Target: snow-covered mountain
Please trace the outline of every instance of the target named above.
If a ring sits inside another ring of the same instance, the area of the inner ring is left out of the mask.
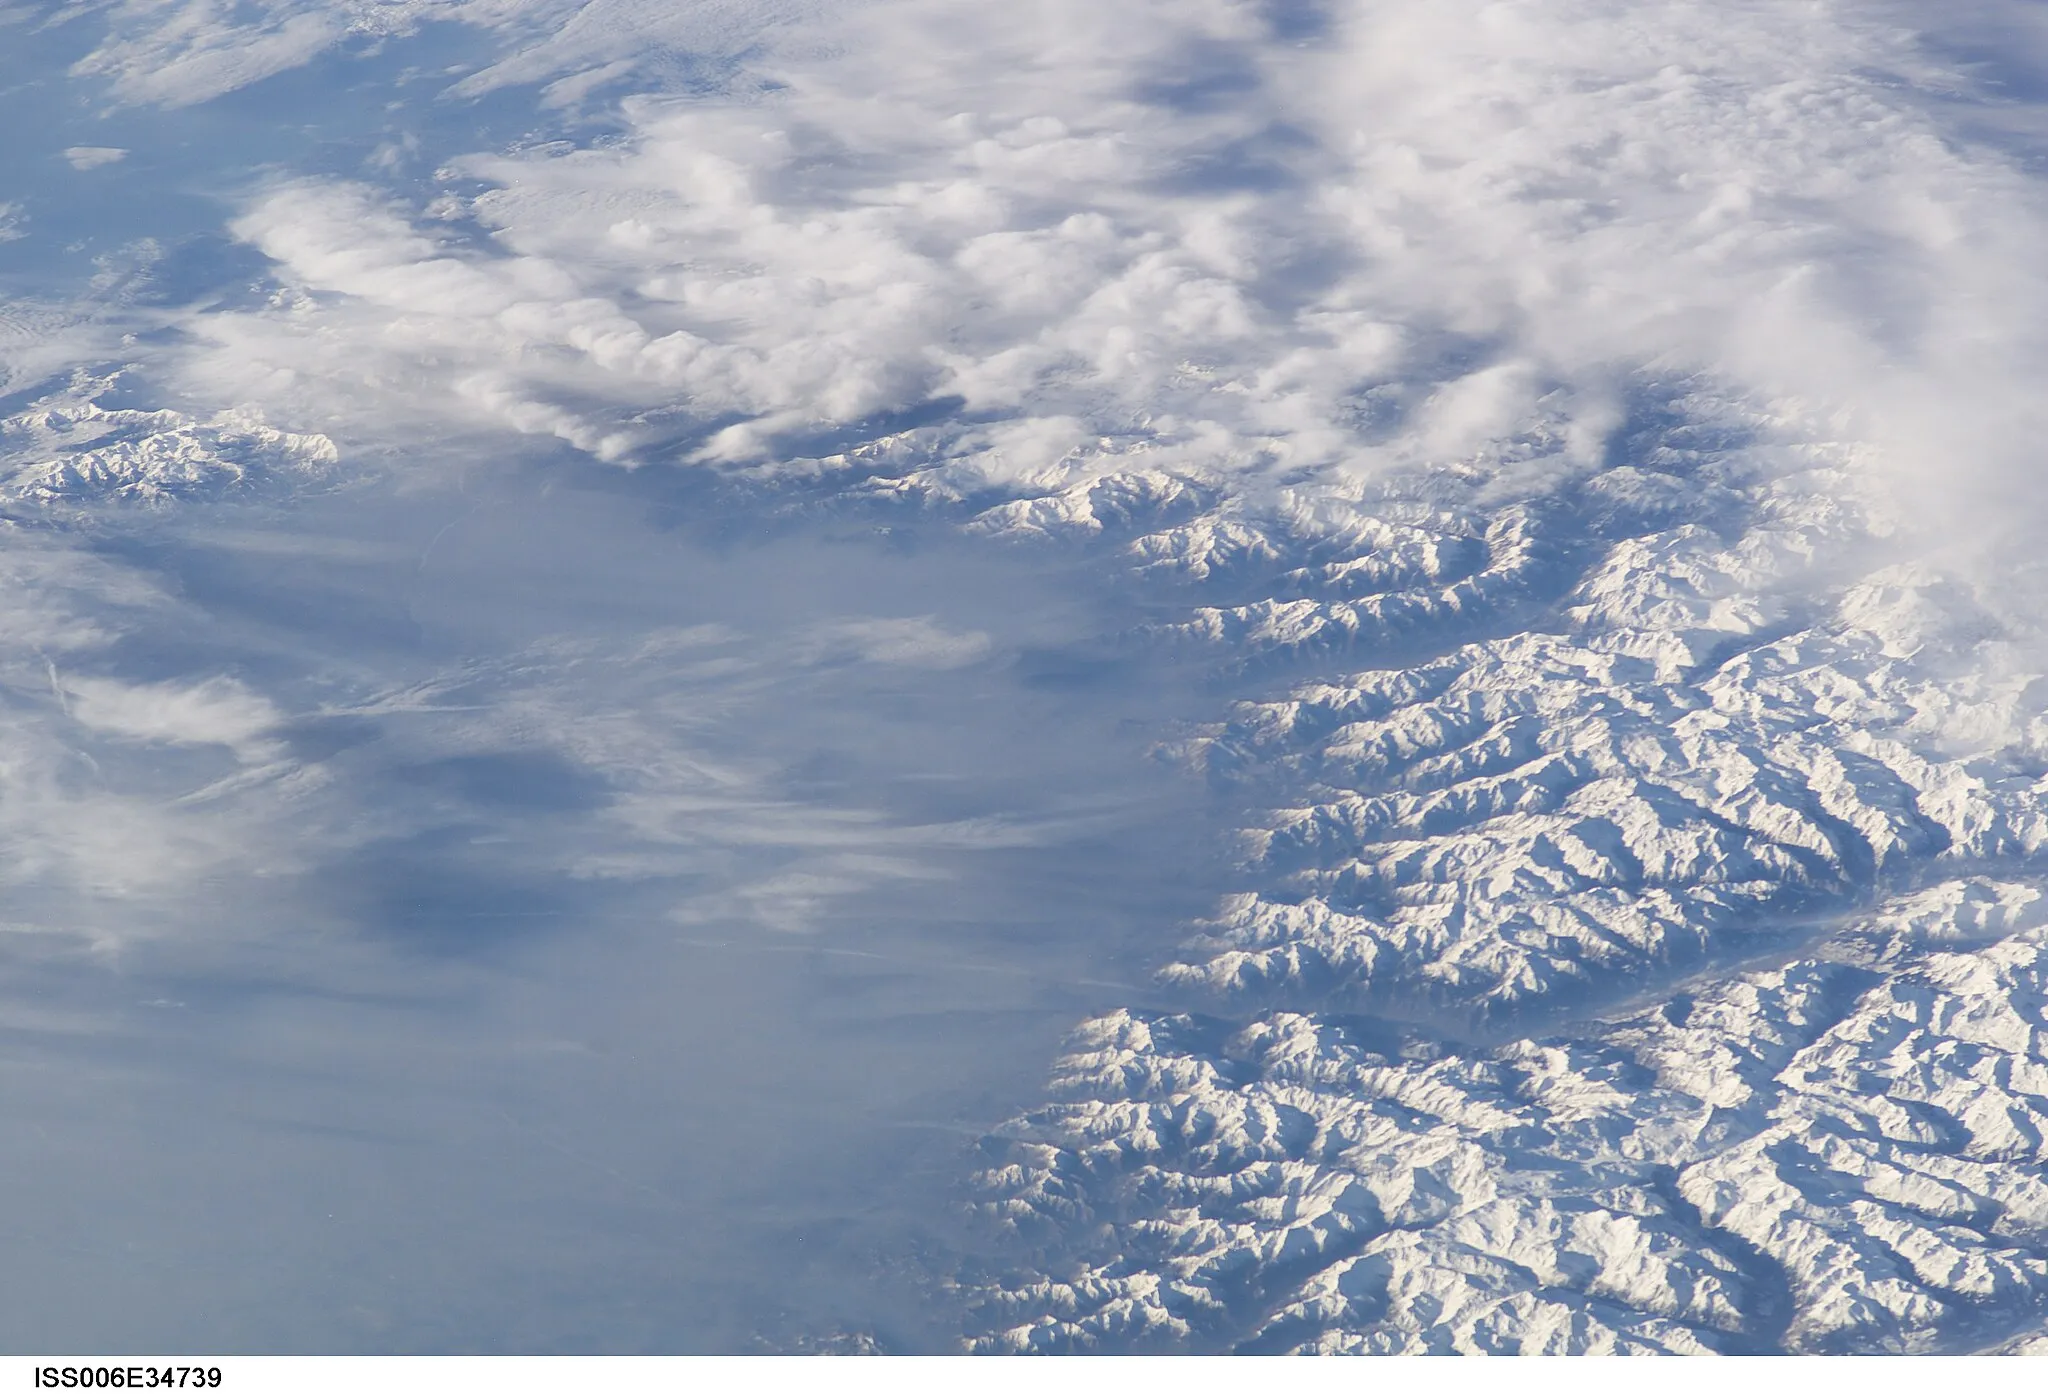
[[[2030,1337],[2048,1309],[2048,1193],[2040,1182],[2048,1104],[2041,882],[2043,693],[2027,643],[1952,578],[1886,561],[1882,511],[1856,507],[1855,469],[1836,451],[1718,429],[1678,415],[1604,469],[1547,494],[1475,504],[1474,470],[1431,473],[1260,525],[1210,514],[1127,543],[1135,567],[1166,557],[1237,594],[1149,637],[1202,643],[1232,667],[1286,666],[1282,693],[1242,704],[1175,752],[1262,807],[1242,830],[1241,884],[1160,973],[1172,1009],[1123,1010],[1085,1024],[1055,1071],[1050,1102],[995,1133],[981,1180],[985,1215],[1034,1259],[967,1278],[982,1350],[1165,1349],[1396,1352],[1893,1351],[1982,1349]]]
[[[0,420],[0,467],[6,471],[0,497],[46,505],[115,500],[143,504],[289,491],[317,482],[337,464],[340,455],[332,441],[318,434],[301,435],[273,429],[255,412],[229,409],[202,421],[172,410],[106,409],[95,399],[113,387],[111,378],[85,378]]]
[[[432,1082],[397,1120],[292,1122],[310,1176],[364,1142],[416,1209],[363,1207],[390,1245],[427,1241],[446,1170],[494,1199],[452,1253],[445,1296],[489,1270],[539,1273],[520,1311],[421,1308],[369,1242],[275,1326],[314,1346],[672,1346],[707,1292],[734,1305],[694,1348],[1031,1351],[1650,1352],[2042,1350],[2048,1315],[2048,638],[2037,461],[2048,305],[2039,25],[1999,0],[1948,6],[1941,26],[1885,0],[1806,5],[1442,0],[648,4],[635,0],[0,4],[13,51],[0,251],[0,721],[0,887],[26,906],[5,983],[157,974],[151,1011],[249,982],[314,1003],[327,1036],[253,1007],[220,1053],[294,1107],[266,1062],[313,1059],[341,1113]],[[124,1003],[63,1037],[211,1078]],[[223,1106],[248,1145],[161,1182],[162,1214],[276,1144],[269,1112]],[[93,1144],[33,1155],[58,1193]],[[275,1168],[279,1214],[313,1213]]]

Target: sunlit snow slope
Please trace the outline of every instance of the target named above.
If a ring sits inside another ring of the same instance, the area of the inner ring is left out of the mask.
[[[1185,1011],[1126,1011],[1088,1023],[1056,1070],[1054,1101],[998,1132],[982,1177],[988,1218],[1041,1256],[1022,1270],[974,1278],[982,1350],[1166,1348],[1351,1351],[1844,1351],[1982,1347],[2039,1328],[2048,1294],[2048,1192],[2039,1177],[2048,1104],[2048,952],[2036,866],[2045,836],[2040,683],[1966,586],[1911,567],[1859,568],[1872,539],[1837,460],[1815,450],[1792,467],[1756,440],[1682,421],[1654,426],[1573,489],[1474,508],[1467,471],[1446,471],[1253,532],[1205,519],[1138,540],[1138,557],[1190,557],[1273,596],[1209,608],[1173,630],[1243,664],[1284,657],[1328,675],[1243,705],[1180,750],[1219,783],[1272,803],[1243,830],[1242,884],[1162,972]],[[1344,663],[1393,650],[1404,662],[1347,672]]]
[[[99,27],[67,77],[121,110],[196,111],[304,67],[417,59],[430,135],[395,129],[351,158],[250,160],[207,237],[222,272],[206,296],[22,296],[0,317],[0,500],[37,537],[133,515],[197,516],[224,499],[289,507],[318,490],[467,489],[507,457],[582,480],[629,468],[651,499],[913,554],[932,545],[928,590],[951,592],[962,555],[1089,580],[1090,605],[995,640],[927,616],[859,615],[797,632],[782,651],[693,657],[686,672],[774,691],[773,676],[852,662],[968,674],[984,662],[1090,712],[1090,729],[1141,730],[1199,808],[1147,815],[1233,828],[1225,889],[1207,914],[1138,914],[1148,975],[1050,1061],[1047,1098],[996,1117],[942,1119],[977,1138],[956,1167],[976,1238],[921,1247],[920,1282],[949,1342],[977,1351],[1880,1352],[2038,1348],[2048,1318],[2048,505],[2039,496],[2048,364],[2048,50],[2028,5],[1946,6],[1940,17],[1878,0],[877,0],[843,7],[412,1],[76,7],[62,22]],[[476,717],[595,777],[563,875],[639,884],[747,839],[705,815],[714,774],[676,738],[681,650],[737,644],[725,630],[635,648],[535,648],[503,672],[582,667],[547,706]],[[829,933],[835,897],[1033,836],[991,819],[895,826],[695,911]],[[983,734],[959,705],[933,710],[963,769],[1109,774],[1043,726]],[[205,686],[203,737],[257,767],[281,711],[257,693]],[[138,689],[65,688],[31,634],[15,664],[106,729],[147,736]],[[594,691],[611,694],[606,738],[556,738]],[[65,147],[78,180],[127,168],[106,142]],[[818,1332],[814,1341],[887,1348],[889,1331]],[[54,215],[0,205],[0,237]]]

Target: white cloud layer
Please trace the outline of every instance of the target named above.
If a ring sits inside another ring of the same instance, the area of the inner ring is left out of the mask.
[[[1937,99],[1963,82],[1870,5],[1356,4],[1330,7],[1309,40],[1249,2],[985,7],[949,0],[895,0],[818,20],[758,62],[779,89],[758,98],[629,101],[630,139],[600,148],[469,157],[446,170],[456,189],[488,186],[435,211],[474,214],[491,235],[468,241],[370,188],[318,180],[273,189],[234,225],[297,293],[267,311],[202,319],[189,380],[215,394],[288,403],[309,421],[350,414],[553,436],[607,460],[774,461],[814,437],[946,400],[964,402],[965,421],[926,445],[995,482],[1063,482],[1111,440],[1165,467],[1212,475],[1454,459],[1548,415],[1589,460],[1618,420],[1618,385],[1628,374],[1701,372],[1876,445],[1928,494],[2012,503],[2038,425],[2028,378],[2041,361],[2040,195],[2011,159],[1955,138]]]

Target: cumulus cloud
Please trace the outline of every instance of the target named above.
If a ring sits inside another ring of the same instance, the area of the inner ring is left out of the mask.
[[[951,0],[888,0],[796,26],[753,61],[767,94],[628,101],[629,139],[594,148],[474,155],[443,171],[481,239],[363,186],[291,183],[259,197],[234,225],[293,291],[270,310],[202,318],[187,380],[213,393],[275,400],[308,421],[346,417],[549,435],[610,461],[779,462],[924,408],[952,412],[919,448],[1002,488],[1068,482],[1114,450],[1140,449],[1157,468],[1244,478],[1456,458],[1546,416],[1578,460],[1598,457],[1629,374],[1710,372],[1763,401],[1876,443],[1925,494],[1997,496],[2023,474],[2035,407],[2023,384],[2041,358],[2040,197],[2013,159],[1958,137],[1940,98],[1965,80],[1879,8],[1495,3],[1332,6],[1310,36],[1241,0],[1100,7],[1073,1],[996,10]]]
[[[271,260],[279,285],[267,303],[194,314],[168,368],[194,399],[261,404],[272,420],[427,463],[447,433],[526,434],[626,465],[706,465],[778,475],[875,466],[942,479],[957,497],[1036,495],[1001,531],[1101,531],[1123,507],[1177,507],[1171,487],[1136,500],[1090,482],[1138,468],[1250,495],[1317,479],[1332,489],[1397,466],[1490,459],[1502,491],[1594,466],[1626,412],[1633,379],[1709,374],[1768,420],[1864,442],[1895,485],[1973,517],[2027,476],[2038,327],[2037,197],[2017,161],[1957,135],[1952,96],[1966,80],[1889,8],[1599,4],[1357,3],[1310,12],[1225,0],[1104,7],[1062,1],[995,11],[953,0],[884,0],[827,12],[706,5],[654,12],[596,3],[469,80],[469,90],[568,77],[579,101],[627,75],[631,52],[695,34],[747,62],[747,82],[624,103],[622,139],[466,156],[417,198],[339,179],[283,179],[248,202],[232,231]],[[662,743],[617,711],[635,754],[567,757],[614,780],[605,817],[637,845],[566,858],[593,876],[675,867],[786,807],[721,785],[759,780],[674,748],[670,781],[632,763]],[[71,687],[75,721],[114,741],[211,742],[257,763],[274,719],[198,673],[166,685]],[[785,662],[966,672],[995,652],[974,627],[901,609],[813,624],[783,644]],[[116,37],[89,63],[149,100],[138,36],[199,66],[229,51],[226,12],[193,5],[119,11]],[[402,4],[303,11],[281,4],[241,12],[274,39],[258,67],[347,31],[400,33],[419,16]],[[452,9],[512,40],[543,8]],[[777,870],[815,888],[895,855],[863,845],[837,872]],[[1495,458],[1523,432],[1543,435],[1542,459],[1507,468]],[[558,706],[552,719],[587,736],[599,726]],[[192,94],[218,89],[171,62]]]

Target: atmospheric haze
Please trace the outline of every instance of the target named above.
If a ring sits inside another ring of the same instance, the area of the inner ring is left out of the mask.
[[[1179,0],[784,4],[427,0],[0,4],[0,886],[0,1092],[10,1111],[0,1348],[178,1351],[1953,1352],[2042,1349],[2048,1314],[2048,508],[2037,480],[2048,350],[2048,29],[2020,0],[1925,7],[1865,0]]]

